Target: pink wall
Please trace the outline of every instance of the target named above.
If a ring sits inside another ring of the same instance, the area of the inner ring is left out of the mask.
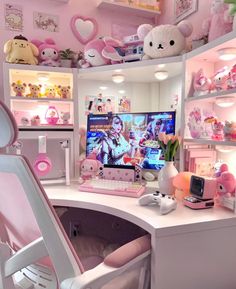
[[[70,0],[69,4],[58,3],[52,0],[12,0],[6,1],[0,0],[0,40],[1,38],[0,62],[4,61],[5,57],[2,51],[5,41],[12,38],[19,33],[5,30],[4,25],[4,3],[23,5],[24,21],[24,30],[22,34],[29,39],[36,38],[43,40],[47,37],[52,37],[56,42],[59,48],[62,49],[70,47],[74,50],[82,49],[83,47],[73,35],[69,25],[71,17],[76,14],[80,14],[84,16],[94,17],[99,24],[99,28],[98,35],[111,35],[111,31],[112,23],[117,24],[121,23],[123,26],[132,27],[131,31],[133,32],[136,26],[142,23],[150,22],[150,20],[132,15],[122,15],[118,13],[97,9],[96,4],[97,0]],[[60,16],[60,31],[56,33],[49,32],[36,29],[33,28],[33,11],[43,12]],[[198,11],[190,16],[189,19],[193,24],[194,28],[194,33],[200,31],[202,20],[206,18],[209,14],[211,0],[199,0],[199,6]],[[162,7],[162,13],[157,22],[165,24],[174,22],[173,12],[174,8],[174,0],[163,0]],[[0,69],[0,92],[2,92],[2,69]]]
[[[132,32],[138,24],[150,22],[151,21],[137,16],[131,15],[126,16],[118,13],[102,10],[96,8],[96,0],[70,0],[69,4],[65,4],[50,0],[0,0],[0,37],[1,41],[0,43],[1,47],[0,54],[0,63],[4,61],[5,57],[3,53],[3,45],[7,40],[12,38],[16,35],[21,34],[18,32],[14,32],[4,29],[4,3],[15,4],[23,6],[24,22],[24,30],[22,34],[29,39],[36,38],[42,40],[48,37],[50,37],[54,39],[60,49],[64,49],[69,47],[75,50],[82,49],[83,47],[73,35],[69,25],[71,17],[76,14],[95,18],[99,24],[98,36],[107,35],[111,35],[111,28],[112,24],[120,24],[132,27]],[[56,33],[35,29],[33,27],[33,12],[35,11],[47,13],[60,16],[60,31]],[[2,69],[0,69],[0,92],[2,92]]]
[[[187,18],[192,24],[194,28],[193,35],[198,33],[201,32],[201,27],[203,20],[209,17],[210,13],[210,7],[212,0],[198,0],[198,11],[192,14]],[[163,0],[162,3],[162,14],[160,17],[158,22],[162,24],[172,23],[176,22],[174,20],[174,1],[172,0]]]

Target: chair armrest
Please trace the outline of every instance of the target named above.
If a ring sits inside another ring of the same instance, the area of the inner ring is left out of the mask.
[[[74,278],[70,278],[62,282],[60,288],[63,289],[87,289],[85,288],[99,289],[114,278],[120,275],[127,270],[131,268],[139,263],[143,263],[146,258],[150,255],[150,250],[149,250],[133,259],[122,267],[116,268],[105,265],[107,264],[102,263],[91,270],[85,272],[81,275]]]
[[[116,250],[110,254],[104,259],[104,263],[109,266],[112,267],[118,268],[124,265],[143,253],[151,249],[151,242],[150,235],[145,235],[132,241],[124,245]]]

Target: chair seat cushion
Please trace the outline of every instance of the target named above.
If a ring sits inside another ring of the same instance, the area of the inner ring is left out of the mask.
[[[80,259],[81,262],[85,271],[91,270],[92,269],[98,265],[103,262],[103,258],[99,256],[91,256],[89,257],[85,257]]]

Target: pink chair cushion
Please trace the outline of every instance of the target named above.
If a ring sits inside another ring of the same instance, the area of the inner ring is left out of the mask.
[[[103,258],[99,256],[89,256],[91,257],[80,258],[80,260],[82,264],[85,271],[86,271],[90,270],[94,268],[98,265],[103,262]]]
[[[151,249],[151,244],[150,235],[145,235],[130,242],[124,245],[116,250],[112,253],[107,256],[104,260],[104,263],[109,266],[116,268],[118,268],[124,265],[141,254]]]

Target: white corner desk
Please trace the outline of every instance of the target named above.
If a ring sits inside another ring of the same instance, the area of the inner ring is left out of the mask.
[[[88,209],[103,212],[117,216],[127,220],[141,227],[151,234],[152,245],[151,264],[151,289],[236,289],[236,215],[232,212],[224,208],[215,207],[210,209],[194,211],[178,203],[177,209],[167,215],[160,215],[158,206],[140,207],[136,198],[123,197],[82,192],[78,191],[78,185],[75,183],[70,186],[59,185],[53,186],[46,186],[45,189],[51,201],[54,206],[64,206]]]

